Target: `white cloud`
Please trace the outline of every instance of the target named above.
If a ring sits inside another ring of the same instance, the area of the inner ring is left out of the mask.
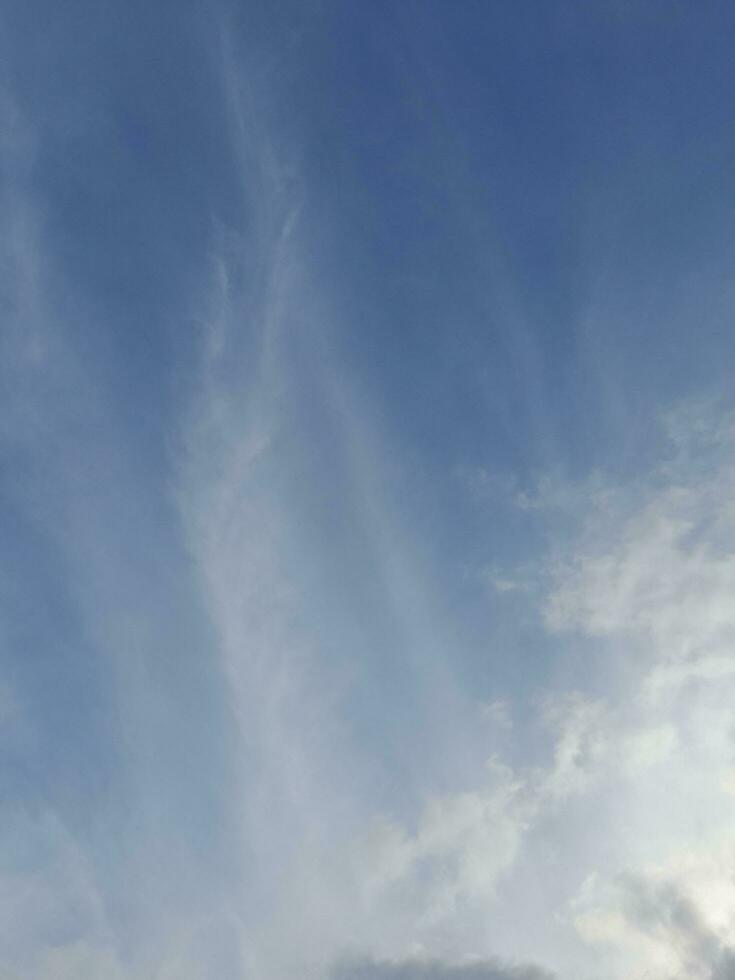
[[[601,810],[615,814],[614,827],[604,824],[608,838],[573,904],[576,927],[585,941],[603,946],[614,976],[656,978],[725,976],[735,932],[734,807],[728,795],[735,748],[731,708],[735,700],[735,524],[732,503],[735,481],[733,425],[712,416],[708,427],[697,412],[689,428],[679,414],[673,457],[651,474],[648,481],[607,495],[604,515],[592,504],[577,552],[556,565],[554,586],[546,607],[547,622],[554,631],[570,631],[603,643],[596,654],[616,666],[604,712],[598,714],[591,750],[586,751],[590,772],[586,789]],[[574,722],[557,748],[557,767],[569,756],[572,775],[578,771],[582,738]]]
[[[492,701],[482,706],[481,712],[483,717],[493,724],[500,728],[509,730],[513,728],[512,708],[508,699],[500,698]]]
[[[680,423],[676,454],[633,486],[615,488],[596,476],[593,492],[555,489],[553,507],[573,506],[581,519],[578,537],[559,547],[549,571],[546,621],[561,650],[566,634],[589,643],[590,656],[601,658],[597,694],[558,691],[542,699],[541,723],[549,741],[547,763],[513,769],[496,764],[501,778],[496,786],[433,799],[419,817],[414,832],[386,823],[367,862],[380,886],[373,897],[379,905],[396,888],[403,904],[405,933],[436,950],[427,922],[438,935],[454,930],[487,954],[475,926],[467,931],[462,923],[502,916],[507,895],[520,902],[532,855],[547,850],[566,868],[553,895],[559,911],[547,942],[530,948],[564,974],[574,977],[604,961],[599,975],[617,979],[725,975],[735,920],[735,867],[731,858],[735,809],[731,788],[734,754],[732,711],[735,695],[735,606],[735,536],[733,440],[720,425],[716,453],[684,437]],[[590,950],[577,949],[571,936],[563,938],[568,924]],[[490,714],[504,718],[507,709],[495,706]],[[526,918],[537,914],[529,895]]]
[[[688,428],[681,412],[675,425],[676,437],[662,463],[630,484],[616,486],[599,475],[580,488],[550,483],[524,505],[539,511],[565,511],[565,530],[547,567],[535,575],[536,588],[545,580],[549,588],[543,610],[557,656],[563,658],[567,637],[592,660],[592,692],[556,689],[541,699],[540,729],[545,761],[497,767],[506,776],[496,784],[433,799],[418,817],[414,831],[395,823],[384,824],[367,856],[376,886],[371,898],[387,913],[391,889],[401,898],[402,934],[435,954],[452,933],[463,949],[490,956],[494,946],[506,955],[520,952],[523,934],[536,933],[533,955],[567,977],[662,980],[732,976],[735,915],[733,764],[734,760],[735,644],[735,425],[719,418],[707,425],[698,409]],[[495,705],[486,712],[502,724],[508,705]],[[526,930],[514,935],[513,916],[521,916]],[[536,902],[534,882],[547,897]],[[394,936],[391,956],[401,952]],[[575,516],[577,536],[568,534]]]
[[[397,893],[397,903],[413,911],[415,928],[430,930],[458,913],[466,903],[493,901],[499,878],[513,864],[533,806],[527,795],[527,787],[506,766],[490,761],[488,787],[429,800],[419,819],[415,833],[409,834],[394,824],[378,823],[371,836],[365,871],[373,901],[386,900],[391,889]]]

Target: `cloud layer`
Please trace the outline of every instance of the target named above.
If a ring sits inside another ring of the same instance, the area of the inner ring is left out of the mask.
[[[113,5],[8,3],[0,8],[10,39],[2,82],[0,295],[0,620],[0,979],[15,980],[591,980],[729,980],[735,976],[735,420],[728,397],[730,231],[721,201],[728,198],[730,20],[683,9],[648,15],[498,5],[281,3]]]

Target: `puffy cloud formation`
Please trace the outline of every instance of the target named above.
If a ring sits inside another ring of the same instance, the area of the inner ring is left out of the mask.
[[[548,625],[563,635],[572,631],[589,642],[591,655],[603,655],[608,668],[606,706],[592,718],[586,745],[567,733],[574,773],[583,768],[588,791],[600,811],[615,815],[577,897],[570,904],[572,919],[584,941],[595,944],[614,967],[613,976],[711,979],[732,975],[735,934],[735,873],[733,775],[735,752],[732,705],[735,701],[735,548],[735,513],[731,504],[735,487],[735,426],[727,413],[691,406],[669,419],[669,457],[641,482],[594,495],[587,522],[575,548],[555,568],[555,583],[545,607]]]
[[[437,936],[462,935],[468,950],[490,955],[520,914],[530,935],[554,920],[554,937],[531,948],[537,961],[553,964],[560,975],[605,980],[711,980],[732,974],[735,936],[735,743],[731,708],[735,700],[735,606],[735,511],[735,426],[726,413],[692,406],[669,420],[669,439],[661,462],[631,484],[604,483],[554,489],[553,501],[534,505],[574,512],[577,531],[559,545],[547,567],[548,583],[540,610],[562,653],[568,641],[594,662],[594,694],[559,685],[544,695],[535,721],[545,746],[537,763],[511,765],[497,756],[473,790],[429,800],[411,832],[394,822],[376,824],[360,879],[371,883],[370,903],[402,923],[404,933],[432,951]],[[528,884],[541,876],[548,905],[537,902]],[[427,970],[426,962],[410,962],[406,969]]]

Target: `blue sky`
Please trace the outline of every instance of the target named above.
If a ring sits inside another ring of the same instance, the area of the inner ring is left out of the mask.
[[[404,0],[389,2],[0,0],[0,303],[0,980],[30,980],[712,980],[735,977],[735,759],[731,705],[735,696],[735,429],[731,271],[735,254],[732,5],[675,0]]]

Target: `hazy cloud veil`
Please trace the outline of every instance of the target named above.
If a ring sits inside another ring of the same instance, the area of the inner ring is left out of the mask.
[[[1,0],[0,168],[0,980],[727,980],[735,977],[735,417],[732,395],[733,107],[732,6],[655,2],[341,2]]]

